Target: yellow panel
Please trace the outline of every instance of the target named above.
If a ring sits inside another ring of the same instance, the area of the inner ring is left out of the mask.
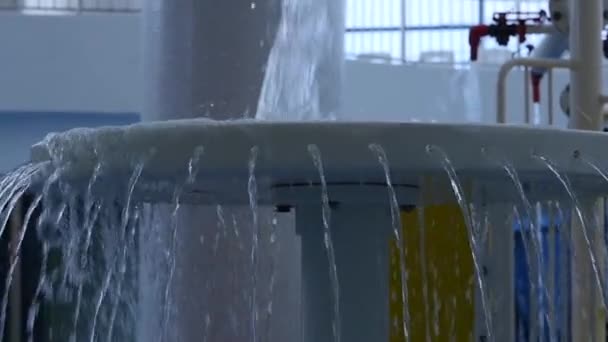
[[[439,205],[402,213],[403,230],[407,277],[407,292],[410,321],[409,341],[417,342],[434,341],[467,341],[472,339],[474,326],[474,269],[463,217],[457,205]],[[391,291],[390,310],[392,322],[390,342],[406,342],[400,323],[403,318],[399,256],[396,240],[392,240],[390,248],[391,253],[390,276]],[[425,223],[422,227],[421,220]]]

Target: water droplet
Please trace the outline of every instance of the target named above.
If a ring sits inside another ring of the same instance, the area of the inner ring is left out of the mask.
[[[251,6],[250,6],[252,10],[255,10],[256,8],[256,3],[255,2],[251,2]]]

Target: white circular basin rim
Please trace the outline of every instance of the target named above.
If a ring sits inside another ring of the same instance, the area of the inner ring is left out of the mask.
[[[315,145],[323,165],[324,180],[328,186],[386,185],[386,174],[373,145],[380,146],[386,155],[390,171],[389,176],[394,185],[407,189],[419,187],[421,179],[446,174],[440,153],[429,154],[426,147],[435,146],[444,152],[461,179],[507,185],[511,182],[499,161],[506,160],[517,170],[522,181],[547,190],[544,183],[556,185],[554,174],[534,155],[547,157],[583,192],[608,192],[608,185],[597,172],[581,159],[597,162],[602,170],[604,146],[608,146],[608,135],[604,133],[509,125],[354,122],[276,122],[244,120],[214,122],[204,118],[91,129],[78,129],[51,135],[32,147],[32,161],[70,165],[68,178],[86,180],[100,160],[108,172],[123,176],[132,171],[135,162],[145,160],[142,179],[171,185],[184,180],[195,151],[202,151],[196,181],[188,190],[193,196],[216,201],[229,198],[235,201],[245,201],[247,197],[247,183],[251,177],[250,164],[254,159],[254,173],[262,198],[272,202],[272,189],[321,184],[320,172],[313,162],[310,146]]]

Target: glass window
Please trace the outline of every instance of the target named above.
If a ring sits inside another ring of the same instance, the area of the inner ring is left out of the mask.
[[[480,8],[479,1],[475,0],[406,0],[406,26],[433,26],[456,25],[473,25],[479,23],[479,10]]]
[[[452,54],[455,62],[465,62],[469,60],[468,27],[482,23],[491,24],[494,12],[514,11],[535,12],[548,9],[545,1],[531,0],[524,1],[520,0],[347,0],[346,25],[350,29],[346,36],[346,54],[387,54],[396,59],[402,59],[402,49],[405,51],[405,60],[417,62],[422,54]],[[507,47],[501,47],[491,38],[484,39],[481,46],[485,49],[507,49],[513,52],[523,49],[522,53],[526,53],[525,44],[537,44],[543,36],[529,35],[525,43],[521,46],[514,37]],[[402,41],[406,42],[402,48]]]
[[[465,62],[469,60],[470,51],[468,41],[468,30],[436,30],[434,31],[421,31],[407,32],[405,41],[406,47],[406,60],[411,61],[420,61],[422,54],[427,53],[452,52],[453,62]]]
[[[392,27],[396,28],[401,26],[401,4],[402,0],[348,0],[346,8],[346,27],[352,28],[375,27]]]
[[[394,32],[368,32],[347,34],[345,38],[345,45],[347,55],[372,54],[380,54],[389,56],[393,59],[398,59],[401,55],[401,33],[398,31]]]

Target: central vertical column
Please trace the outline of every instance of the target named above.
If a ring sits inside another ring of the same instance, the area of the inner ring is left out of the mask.
[[[339,297],[340,341],[349,342],[388,341],[390,325],[389,312],[389,242],[391,235],[391,218],[390,209],[386,206],[339,205],[331,210],[330,232],[335,261],[335,265],[330,264],[328,244],[325,240],[321,205],[296,207],[296,229],[302,240],[303,321],[304,319],[303,341],[334,342],[333,326],[337,323],[335,319],[336,289]],[[337,283],[332,282],[332,270],[334,266],[337,273]]]

